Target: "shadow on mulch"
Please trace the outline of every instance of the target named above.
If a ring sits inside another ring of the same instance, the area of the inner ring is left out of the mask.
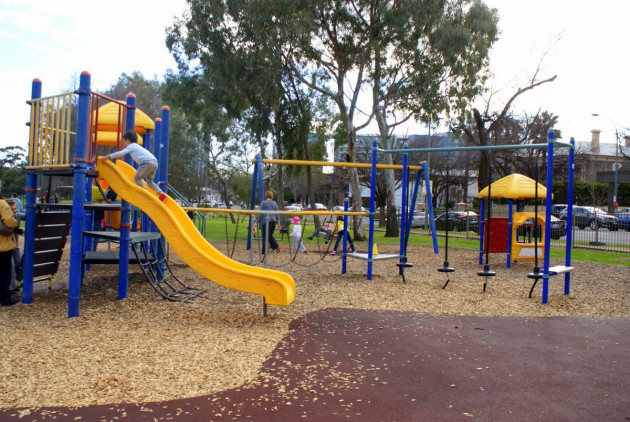
[[[436,316],[394,311],[370,311],[354,309],[327,309],[308,314],[292,322],[290,334],[280,342],[256,379],[239,388],[206,396],[154,403],[101,405],[71,409],[66,408],[14,409],[0,411],[0,420],[42,421],[53,420],[172,420],[197,421],[220,420],[331,420],[342,419],[390,421],[519,420],[630,420],[630,368],[627,357],[630,352],[630,319],[571,317],[535,318],[459,316]]]

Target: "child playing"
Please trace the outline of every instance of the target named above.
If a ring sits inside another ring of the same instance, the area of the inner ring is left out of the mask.
[[[291,252],[293,255],[297,254],[298,249],[306,255],[307,251],[302,241],[302,231],[300,223],[300,217],[296,216],[292,218],[293,227],[292,231],[290,235],[293,239],[292,248]]]
[[[139,166],[134,177],[134,181],[141,187],[147,189],[142,182],[143,179],[157,194],[160,200],[164,202],[168,197],[153,180],[158,168],[158,162],[155,156],[146,149],[137,144],[138,135],[133,131],[128,131],[123,136],[123,143],[125,148],[119,151],[102,157],[103,160],[113,159],[122,157],[129,153],[133,159]]]
[[[337,239],[333,251],[329,254],[336,255],[336,251],[338,247],[339,243],[343,236],[347,236],[347,241],[351,248],[351,252],[355,252],[354,244],[349,232],[344,225],[344,221],[342,216],[338,216],[337,221],[336,227],[337,235]]]

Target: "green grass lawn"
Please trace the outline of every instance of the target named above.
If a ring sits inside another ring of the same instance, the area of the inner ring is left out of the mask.
[[[248,218],[239,217],[238,223],[233,224],[227,216],[219,215],[212,218],[208,218],[206,224],[206,238],[212,242],[226,242],[226,238],[232,241],[235,235],[240,239],[246,239],[248,223]],[[572,261],[590,262],[630,267],[630,254],[588,249],[574,248],[572,252]],[[479,246],[479,240],[473,238],[469,239],[449,237],[449,247],[458,248],[464,248],[478,250]],[[409,245],[432,245],[432,237],[424,234],[417,235],[412,233],[409,240]],[[375,230],[375,243],[396,245],[400,243],[398,238],[384,238],[384,231]],[[306,246],[317,243],[317,239],[311,241],[307,238],[315,231],[311,220],[307,220],[303,240]],[[564,257],[565,253],[564,247],[552,247],[551,252],[551,258],[558,259]],[[441,249],[444,244],[444,237],[438,237],[438,243]],[[362,249],[361,244],[367,245],[367,242],[357,242],[357,248],[366,250],[366,245]],[[275,236],[279,240],[280,236],[276,230]],[[322,239],[319,240],[323,244]]]

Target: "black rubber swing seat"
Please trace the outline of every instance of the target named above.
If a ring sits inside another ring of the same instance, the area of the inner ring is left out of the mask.
[[[409,268],[413,267],[413,264],[408,262],[398,262],[396,265],[400,268]]]
[[[531,272],[533,273],[528,273],[527,276],[530,279],[539,280],[537,279],[543,278],[543,273],[541,272]]]
[[[494,271],[483,269],[485,270],[479,271],[478,270],[477,275],[480,276],[491,277],[496,275],[496,272]]]
[[[450,273],[455,271],[455,268],[447,266],[443,266],[445,267],[441,267],[437,268],[438,273],[439,272],[446,273]]]

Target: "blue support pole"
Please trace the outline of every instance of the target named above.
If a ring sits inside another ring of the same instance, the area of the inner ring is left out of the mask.
[[[551,218],[551,208],[553,184],[553,167],[554,145],[554,136],[553,131],[551,128],[548,133],[548,140],[547,157],[548,163],[546,171],[546,187],[547,191],[546,196],[546,202],[545,219],[547,228],[545,231],[544,245],[545,243],[544,254],[542,295],[542,304],[548,303],[549,278],[550,254],[550,249],[551,241],[550,234],[551,230],[549,230]]]
[[[346,274],[347,270],[347,255],[346,257],[347,249],[347,242],[349,229],[348,222],[348,216],[344,214],[343,220],[345,231],[344,238],[342,244],[342,274]],[[344,212],[348,212],[349,208],[349,201],[347,197],[344,200]],[[338,236],[340,235],[338,232]]]
[[[403,256],[403,252],[405,248],[405,244],[407,232],[407,217],[410,213],[408,211],[407,197],[408,177],[408,154],[403,154],[402,183],[401,208],[401,220],[399,249],[400,253],[399,262],[402,263],[405,258]],[[404,268],[399,265],[399,275],[404,275]],[[409,147],[406,143],[403,147],[404,151]],[[413,213],[412,209],[411,216]]]
[[[373,139],[372,150],[371,182],[372,188],[370,194],[370,206],[368,246],[367,278],[367,280],[372,280],[373,260],[374,231],[375,195],[376,178],[377,162],[377,141]]]
[[[573,225],[573,213],[571,212],[573,207],[574,174],[575,148],[575,139],[571,137],[570,142],[573,147],[569,152],[568,178],[567,201],[567,223],[568,225],[567,230],[565,252],[565,266],[570,267],[572,260],[571,256],[572,252],[572,245],[573,233],[572,229]],[[570,294],[571,271],[565,273],[565,281],[564,294],[566,295]]]
[[[507,238],[507,251],[506,264],[506,268],[511,268],[511,262],[512,244],[513,240],[512,238],[513,216],[513,200],[509,198],[508,203],[508,220],[507,231],[508,229]]]
[[[429,218],[430,230],[432,234],[434,253],[437,254],[439,253],[435,223],[435,217],[434,213],[430,182],[429,177],[429,172],[427,164],[423,163],[422,165],[424,178],[426,187],[426,193],[427,209],[429,213]]]
[[[30,304],[33,300],[34,256],[34,249],[36,209],[37,183],[37,174],[31,170],[27,170],[26,175],[26,184],[25,189],[26,195],[25,208],[26,220],[25,224],[23,268],[22,304]],[[38,79],[32,80],[31,97],[32,100],[41,98],[42,88],[42,82]],[[32,120],[30,124],[31,139],[38,138],[32,133],[35,129]],[[39,110],[32,108],[31,113],[32,119],[39,115]],[[30,165],[34,164],[33,157],[29,156],[27,161]],[[30,107],[40,107],[37,104]]]
[[[122,200],[121,205],[122,209],[121,213],[120,234],[119,263],[118,286],[118,294],[117,298],[120,300],[126,298],[128,294],[129,255],[130,241],[131,215],[131,204],[126,201]],[[126,98],[127,107],[126,112],[126,131],[134,130],[135,126],[136,96],[132,94],[128,94]],[[125,155],[125,162],[132,164],[130,155]]]
[[[483,264],[484,246],[485,222],[485,206],[486,202],[485,199],[480,199],[480,220],[479,225],[480,223],[479,232],[480,239],[479,246],[479,251],[478,264],[481,265]]]
[[[77,93],[79,97],[78,103],[76,141],[74,164],[72,217],[68,300],[68,318],[79,316],[80,293],[83,271],[83,235],[85,227],[84,209],[85,197],[85,190],[87,175],[87,168],[86,164],[90,113],[91,83],[90,73],[83,71],[80,76],[80,84]]]
[[[152,151],[154,155],[158,160],[158,168],[161,161],[161,150],[162,152],[161,143],[162,123],[162,119],[159,117],[155,119],[155,127],[153,137],[152,147]],[[153,247],[153,251],[160,251],[163,249],[158,247],[160,241],[159,239],[155,239],[150,241]],[[148,232],[157,233],[158,229],[156,225],[150,220]],[[159,176],[158,178],[158,187],[159,185]]]
[[[163,106],[161,112],[161,119],[162,123],[160,144],[161,144],[160,158],[158,163],[159,181],[158,185],[164,193],[168,193],[169,182],[168,181],[168,168],[170,145],[170,108],[167,106]],[[165,251],[164,248],[158,248],[158,257],[161,263],[160,267],[164,275],[167,269],[165,260],[163,259]],[[158,242],[163,242],[164,246],[166,241],[163,236]]]
[[[262,202],[265,196],[264,185],[264,170],[262,160],[262,155],[256,157],[260,159],[258,175],[258,192],[259,194],[258,199],[258,203]]]
[[[162,123],[161,144],[161,148],[159,164],[159,187],[166,193],[168,193],[168,167],[170,136],[170,108],[165,105],[162,109]]]
[[[34,249],[36,209],[37,174],[30,170],[26,174],[26,194],[25,213],[26,215],[24,241],[23,272],[22,303],[29,304],[33,302],[34,257]]]
[[[260,155],[255,156],[255,161],[252,179],[252,183],[250,195],[250,209],[253,210],[255,209],[256,192],[256,188],[258,183],[258,179],[262,171],[262,156]],[[249,218],[249,226],[247,238],[247,250],[250,250],[250,260],[253,260],[253,250],[252,246],[253,240],[252,236],[253,232],[254,218],[250,213]]]

